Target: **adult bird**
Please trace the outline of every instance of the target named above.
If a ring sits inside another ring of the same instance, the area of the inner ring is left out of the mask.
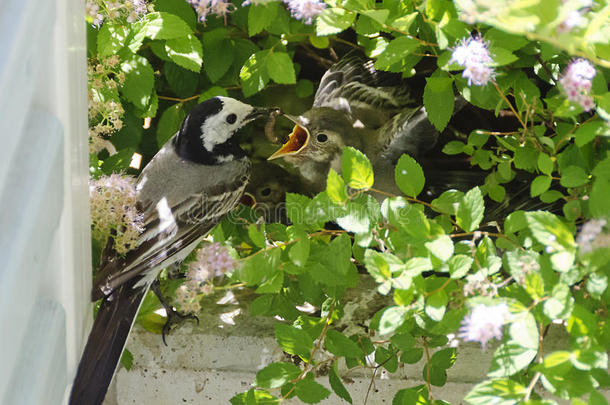
[[[147,291],[162,269],[184,259],[202,240],[224,215],[235,207],[244,191],[250,174],[250,162],[234,136],[238,130],[257,118],[267,116],[271,109],[254,107],[229,97],[215,97],[195,106],[185,118],[179,130],[159,151],[140,173],[136,188],[138,205],[144,217],[145,228],[136,247],[122,257],[117,255],[105,261],[94,282],[92,300],[103,298],[78,368],[69,401],[69,405],[98,405],[102,403],[118,363],[136,314]]]
[[[296,124],[288,141],[268,159],[282,158],[295,166],[308,190],[314,194],[324,189],[328,172],[331,167],[340,173],[342,149],[347,146],[352,146],[364,152],[375,166],[382,167],[389,163],[394,165],[401,153],[407,153],[415,157],[421,156],[434,147],[440,134],[427,119],[426,111],[409,93],[409,87],[399,76],[385,72],[377,72],[373,67],[373,62],[356,56],[348,56],[329,68],[322,77],[311,109],[298,116],[284,115]]]

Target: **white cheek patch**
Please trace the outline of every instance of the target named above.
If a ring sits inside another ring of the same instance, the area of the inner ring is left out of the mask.
[[[234,133],[233,125],[227,124],[222,115],[216,115],[208,118],[201,126],[201,137],[204,147],[207,151],[211,151],[217,145],[226,142]]]
[[[223,103],[223,107],[219,113],[207,118],[201,126],[201,137],[204,148],[208,151],[212,151],[216,145],[222,144],[229,140],[233,135],[243,124],[243,119],[252,111],[253,107],[234,99],[225,97],[219,97]],[[231,113],[236,114],[238,118],[233,124],[229,124],[225,119]]]

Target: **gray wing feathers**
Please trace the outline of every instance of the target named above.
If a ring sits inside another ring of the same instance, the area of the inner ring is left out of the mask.
[[[146,270],[160,266],[164,267],[176,261],[182,260],[190,251],[186,247],[192,248],[221,220],[223,216],[237,205],[249,179],[250,163],[245,159],[228,162],[221,165],[207,166],[182,161],[165,148],[155,158],[161,159],[153,165],[146,166],[165,173],[151,173],[145,170],[140,176],[138,184],[138,199],[144,209],[145,232],[141,236],[138,247],[129,252],[124,258],[117,258],[106,265],[99,273],[94,283],[92,295],[94,299],[99,298]],[[181,178],[167,177],[180,172]],[[150,178],[155,179],[155,183],[149,183]]]

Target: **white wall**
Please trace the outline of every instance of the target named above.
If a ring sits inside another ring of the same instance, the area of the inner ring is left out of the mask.
[[[33,0],[4,0],[0,7],[0,176],[0,253],[4,259],[0,272],[0,391],[0,404],[59,404],[63,402],[77,364],[91,317],[88,302],[91,271],[87,181],[88,175],[86,70],[84,2],[80,0],[37,1]]]

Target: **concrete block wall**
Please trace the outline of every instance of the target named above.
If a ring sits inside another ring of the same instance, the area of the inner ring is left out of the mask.
[[[248,316],[247,306],[252,297],[230,297],[219,300],[224,304],[218,305],[211,300],[200,317],[199,325],[189,322],[174,330],[167,338],[168,346],[163,345],[161,337],[137,327],[133,330],[127,345],[134,356],[134,363],[131,370],[119,369],[104,405],[144,404],[149,405],[184,404],[228,404],[231,397],[249,389],[258,371],[273,361],[290,361],[276,344],[273,331],[273,318]],[[424,363],[422,359],[418,364],[401,367],[392,375],[380,369],[371,385],[372,369],[360,369],[347,372],[343,368],[341,375],[349,378],[344,383],[352,397],[354,404],[363,404],[368,391],[367,405],[392,404],[392,398],[398,390],[423,384],[422,371]],[[442,387],[432,387],[433,398],[445,400],[455,405],[464,403],[463,398],[475,384],[483,380],[488,370],[494,351],[493,345],[484,352],[478,344],[465,344],[455,341],[458,346],[457,362],[448,371],[448,383]],[[384,302],[376,301],[373,284],[368,280],[364,280],[359,290],[352,291],[346,309],[367,305],[373,313],[382,306]],[[550,330],[546,340],[545,351],[551,351],[569,347],[566,335],[559,326]],[[322,404],[326,405],[348,404],[333,393]],[[317,381],[329,387],[328,377],[319,377]],[[282,403],[292,405],[303,403],[294,398]],[[354,309],[354,313],[367,312]]]

